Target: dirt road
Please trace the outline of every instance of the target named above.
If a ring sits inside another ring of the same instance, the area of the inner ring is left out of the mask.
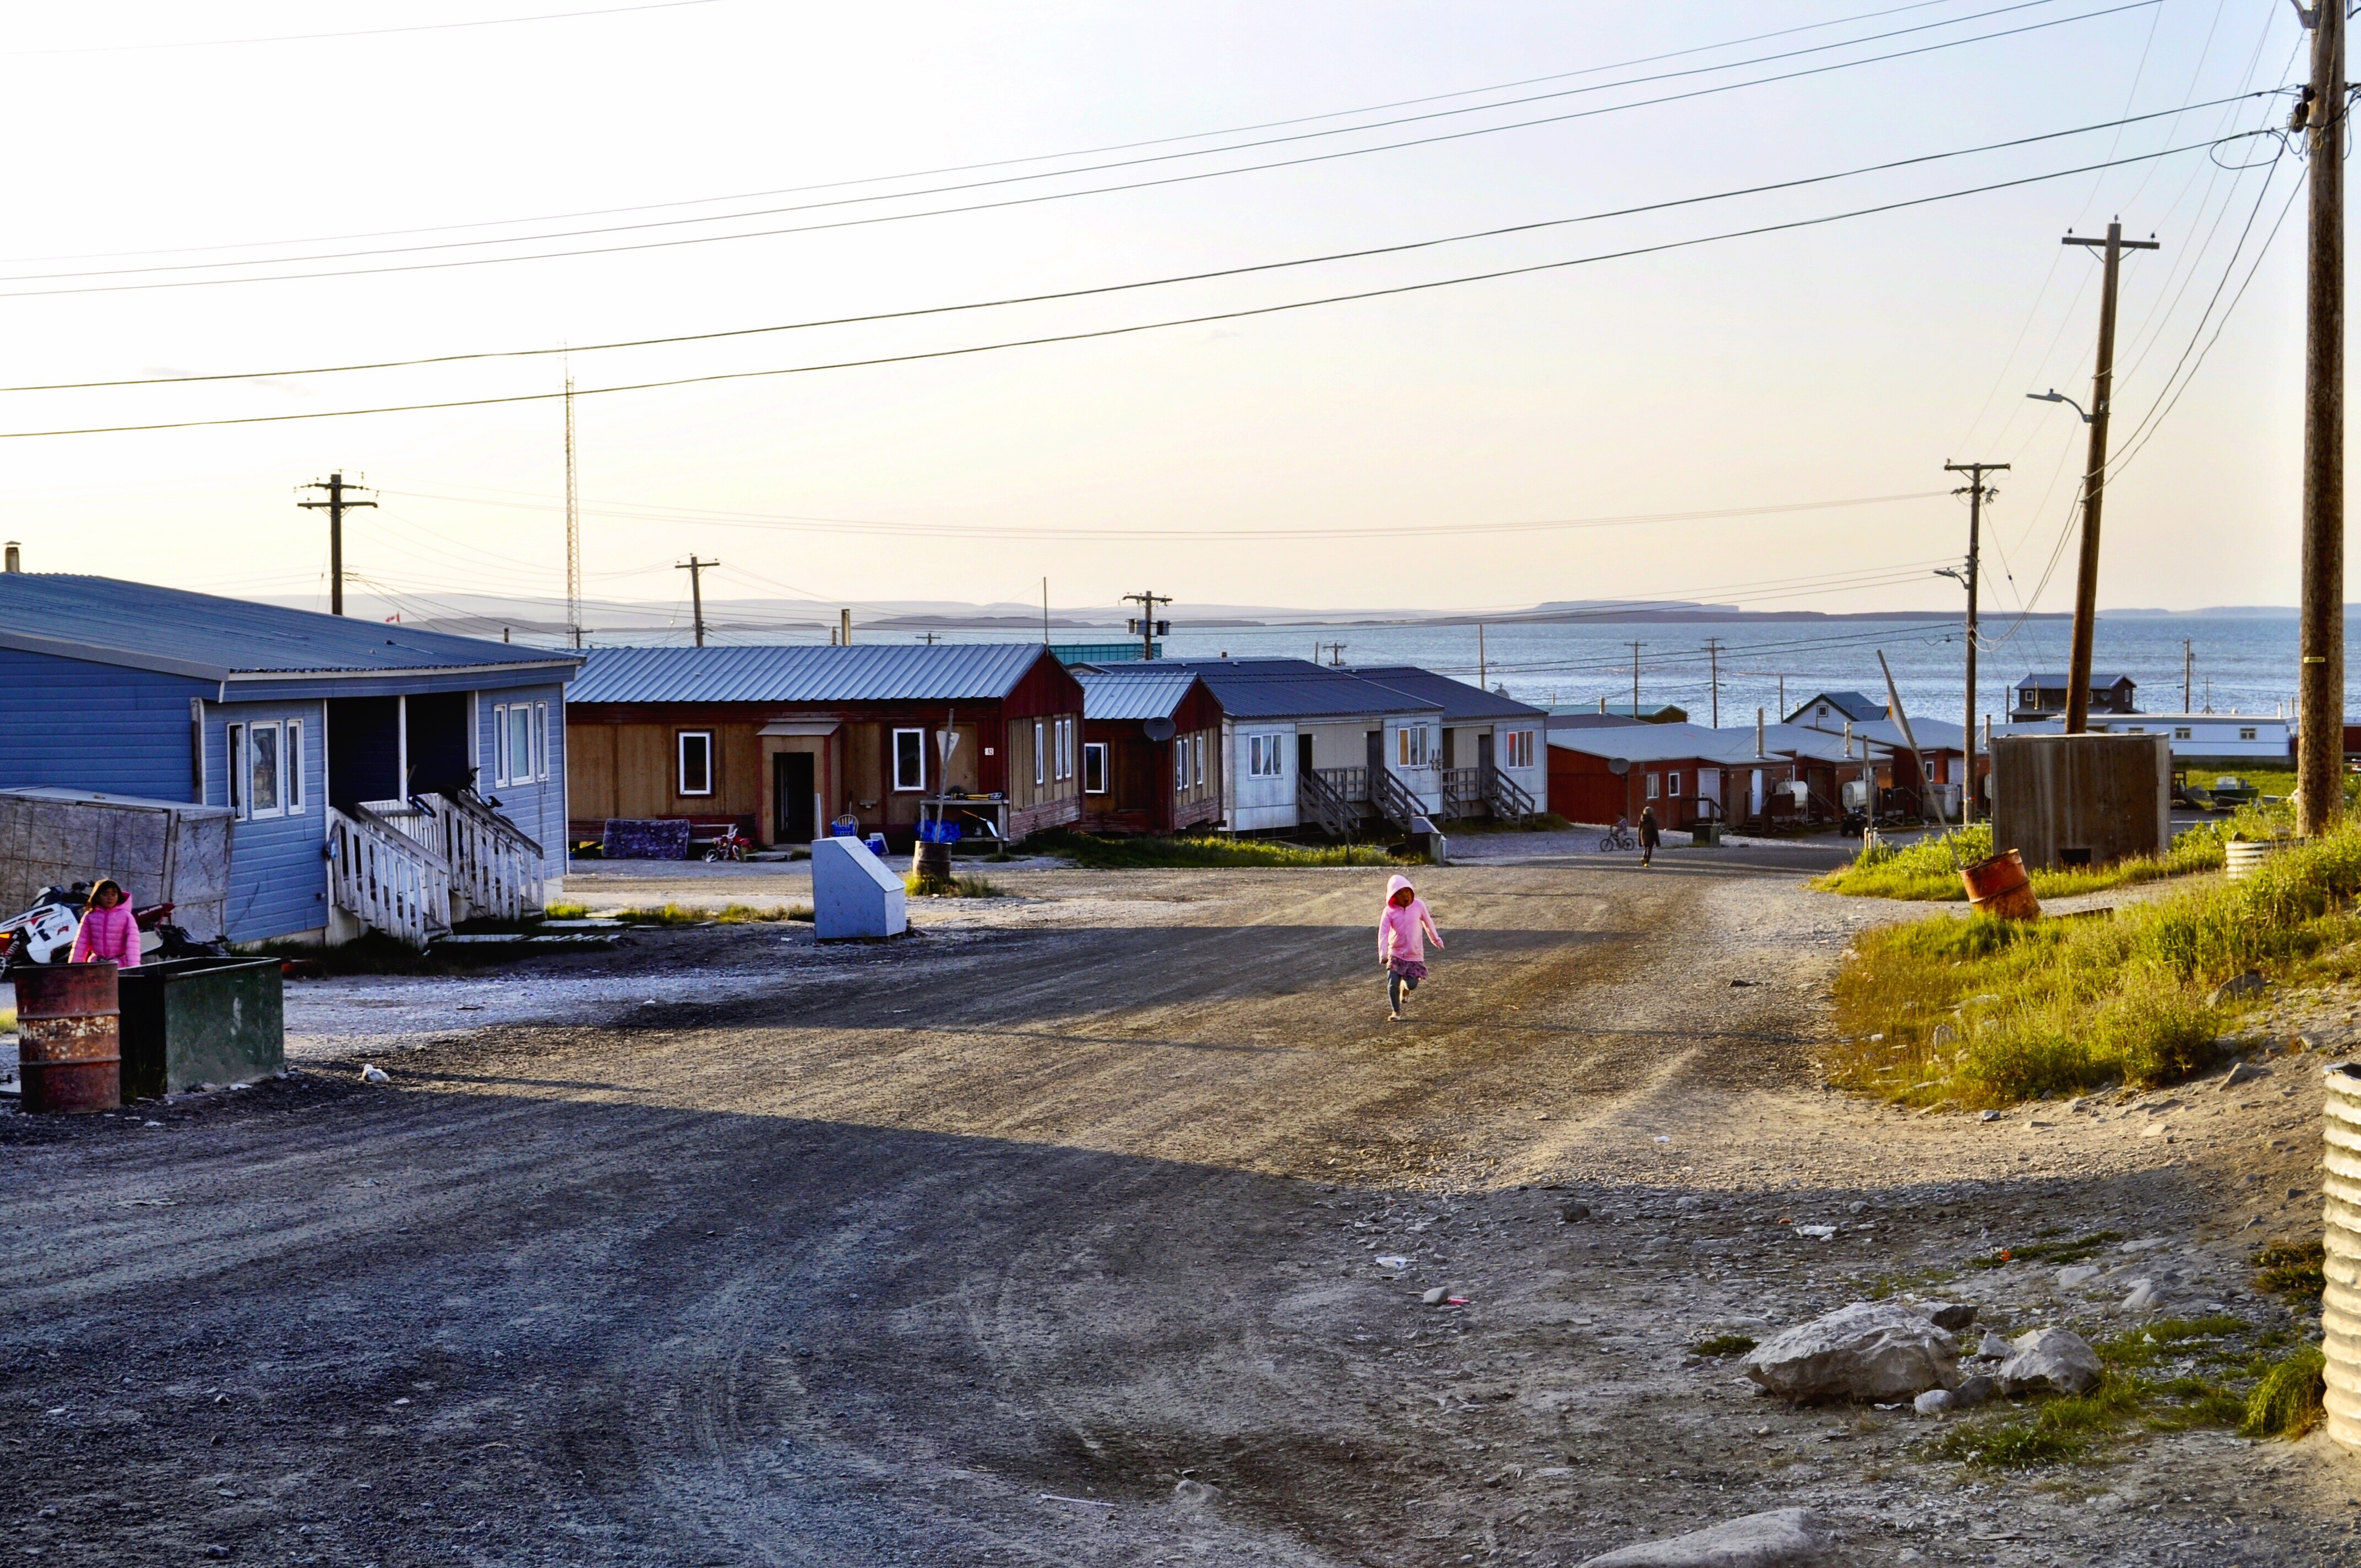
[[[421,985],[416,1030],[378,1089],[343,1063],[259,1089],[63,1125],[3,1121],[0,1430],[14,1482],[5,1549],[63,1563],[628,1564],[1559,1563],[1754,1509],[1809,1501],[1844,1524],[1850,1562],[2303,1563],[2339,1562],[2350,1471],[2320,1443],[2260,1448],[2205,1431],[2155,1440],[2151,1457],[2062,1486],[2002,1481],[1923,1458],[1910,1414],[1785,1410],[1686,1346],[1722,1328],[1785,1322],[1897,1274],[1927,1280],[2015,1224],[2160,1226],[2187,1258],[2180,1288],[2265,1313],[2201,1245],[2254,1203],[2195,1157],[2096,1123],[2048,1128],[1910,1120],[1819,1091],[1809,1066],[1826,980],[1863,910],[1799,890],[1808,850],[1687,851],[1642,874],[1624,860],[1500,860],[1429,871],[1422,880],[1450,944],[1404,1025],[1387,1024],[1372,931],[1383,872],[1012,872],[1020,917],[947,924],[896,946],[821,949],[769,927],[671,931],[626,954],[549,963],[535,973],[662,971],[664,997],[584,1003],[573,1015],[472,1028]],[[2025,1322],[2052,1309],[2040,1281],[1982,1280],[1989,1314]]]

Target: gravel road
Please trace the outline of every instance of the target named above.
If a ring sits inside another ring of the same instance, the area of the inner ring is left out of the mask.
[[[1706,1333],[1762,1332],[1899,1277],[1982,1304],[1989,1320],[2105,1326],[2107,1277],[2078,1294],[2031,1270],[1963,1271],[1966,1256],[2039,1228],[2106,1226],[2160,1244],[2127,1257],[2187,1301],[2269,1320],[2235,1261],[2266,1229],[2315,1227],[2316,1075],[2289,1064],[2250,1092],[1984,1122],[1905,1116],[1822,1091],[1812,1068],[1826,985],[1852,931],[1907,912],[1804,892],[1826,850],[1669,850],[1656,868],[1503,838],[1421,878],[1449,943],[1402,1025],[1388,1025],[1373,935],[1383,870],[1082,872],[993,868],[1008,898],[921,909],[921,935],[893,945],[816,948],[807,927],[724,927],[639,933],[635,946],[458,980],[353,980],[295,985],[289,1011],[303,1068],[287,1080],[65,1124],[2,1117],[0,1432],[10,1464],[6,1551],[72,1564],[227,1560],[268,1564],[1555,1563],[1757,1509],[1808,1502],[1839,1523],[1848,1563],[2308,1564],[2349,1561],[2353,1468],[2325,1442],[2251,1445],[2213,1431],[2158,1435],[2114,1464],[2037,1477],[1994,1476],[1935,1460],[1909,1411],[1787,1410],[1686,1347]],[[357,1081],[364,1053],[393,1081]]]

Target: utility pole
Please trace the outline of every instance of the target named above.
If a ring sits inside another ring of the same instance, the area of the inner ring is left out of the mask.
[[[2344,678],[2343,361],[2344,319],[2344,160],[2347,115],[2345,73],[2345,0],[2316,0],[2309,11],[2297,7],[2312,33],[2312,82],[2290,126],[2307,131],[2310,177],[2301,593],[2297,781],[2300,833],[2310,838],[2325,832],[2342,813]]]
[[[569,368],[566,374],[564,403],[566,483],[566,620],[569,645],[577,651],[583,647],[579,521],[577,483],[577,449],[574,408],[574,386]]]
[[[2072,633],[2065,734],[2080,734],[2086,729],[2093,652],[2103,499],[2106,466],[2120,263],[2123,251],[2160,248],[2157,241],[2125,241],[2120,222],[2111,220],[2103,239],[2069,235],[2060,243],[2103,248],[2103,296],[2093,385],[2093,407],[2086,416],[2089,430],[2075,614]]]
[[[1709,638],[1708,647],[1710,673],[1710,694],[1711,727],[1719,730],[1719,692],[1718,653],[1718,638]]]
[[[1159,604],[1168,605],[1172,602],[1170,597],[1144,592],[1140,594],[1121,596],[1122,602],[1137,602],[1142,606],[1142,615],[1131,620],[1130,629],[1141,637],[1143,647],[1142,660],[1152,660],[1155,655],[1154,639],[1160,634],[1169,634],[1170,621],[1157,620],[1155,611]]]
[[[299,488],[308,489],[325,489],[327,499],[300,501],[298,506],[309,510],[326,509],[330,521],[331,614],[344,615],[344,576],[342,543],[344,512],[349,510],[376,507],[378,502],[349,499],[344,475],[339,471],[333,473],[327,481],[316,481]]]
[[[718,566],[721,564],[717,560],[702,561],[693,553],[688,562],[677,564],[675,569],[683,569],[691,572],[692,587],[693,620],[695,646],[701,648],[706,645],[706,627],[702,610],[701,587],[701,570]]]
[[[1479,622],[1477,626],[1478,635],[1478,679],[1476,685],[1480,691],[1486,688],[1487,664],[1484,624]]]
[[[2184,638],[2184,694],[2182,712],[2187,713],[2194,711],[2192,707],[2193,670],[2193,640]]]
[[[1049,580],[1046,575],[1042,579],[1043,630],[1043,641],[1046,647],[1051,641]]]
[[[1967,596],[1965,618],[1965,699],[1963,721],[1963,773],[1960,826],[1965,827],[1974,817],[1976,787],[1975,739],[1979,620],[1980,527],[1982,504],[1998,494],[1984,484],[1986,474],[2009,470],[2009,464],[1946,463],[1945,471],[1969,474],[1970,485],[1963,488],[1971,501],[1970,539],[1963,582]]]
[[[1640,718],[1641,658],[1642,643],[1636,641],[1631,643],[1633,651],[1632,683],[1632,716],[1636,722]]]

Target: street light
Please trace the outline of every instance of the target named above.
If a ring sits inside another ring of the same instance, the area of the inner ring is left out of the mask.
[[[2026,394],[2028,400],[2055,403],[2062,403],[2073,408],[2086,424],[2092,422],[2092,414],[2083,410],[2081,404],[2071,398],[2052,389],[2046,392]]]

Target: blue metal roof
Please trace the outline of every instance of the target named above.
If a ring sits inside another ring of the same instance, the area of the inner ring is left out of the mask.
[[[454,672],[547,665],[570,673],[577,655],[460,636],[104,577],[51,574],[0,573],[0,647],[214,680]]]
[[[1353,666],[1354,674],[1441,705],[1445,723],[1461,721],[1538,719],[1547,717],[1543,709],[1417,666],[1400,665],[1394,666]]]
[[[1052,656],[1039,642],[832,645],[829,646],[616,647],[589,650],[583,670],[568,691],[568,703],[793,703],[995,700],[1008,695],[1038,660]]]
[[[1086,720],[1124,721],[1172,718],[1199,681],[1195,674],[1184,672],[1164,672],[1159,674],[1126,675],[1079,673],[1075,675],[1084,692],[1084,717]]]
[[[1846,718],[1856,722],[1887,718],[1887,707],[1857,691],[1835,690],[1817,693],[1802,703],[1787,715],[1784,722],[1795,724],[1806,711],[1822,703],[1829,705]]]
[[[2031,672],[2019,680],[2015,685],[2062,689],[2070,684],[2069,672]],[[2121,684],[2137,685],[2129,676],[2118,674],[2103,674],[2094,672],[2091,677],[2091,689],[2107,689]]]
[[[1134,679],[1184,670],[1203,680],[1229,717],[1239,719],[1273,718],[1374,718],[1397,715],[1440,716],[1441,704],[1360,676],[1352,670],[1290,658],[1246,658],[1227,660],[1171,659],[1106,665],[1100,673],[1110,678]]]

